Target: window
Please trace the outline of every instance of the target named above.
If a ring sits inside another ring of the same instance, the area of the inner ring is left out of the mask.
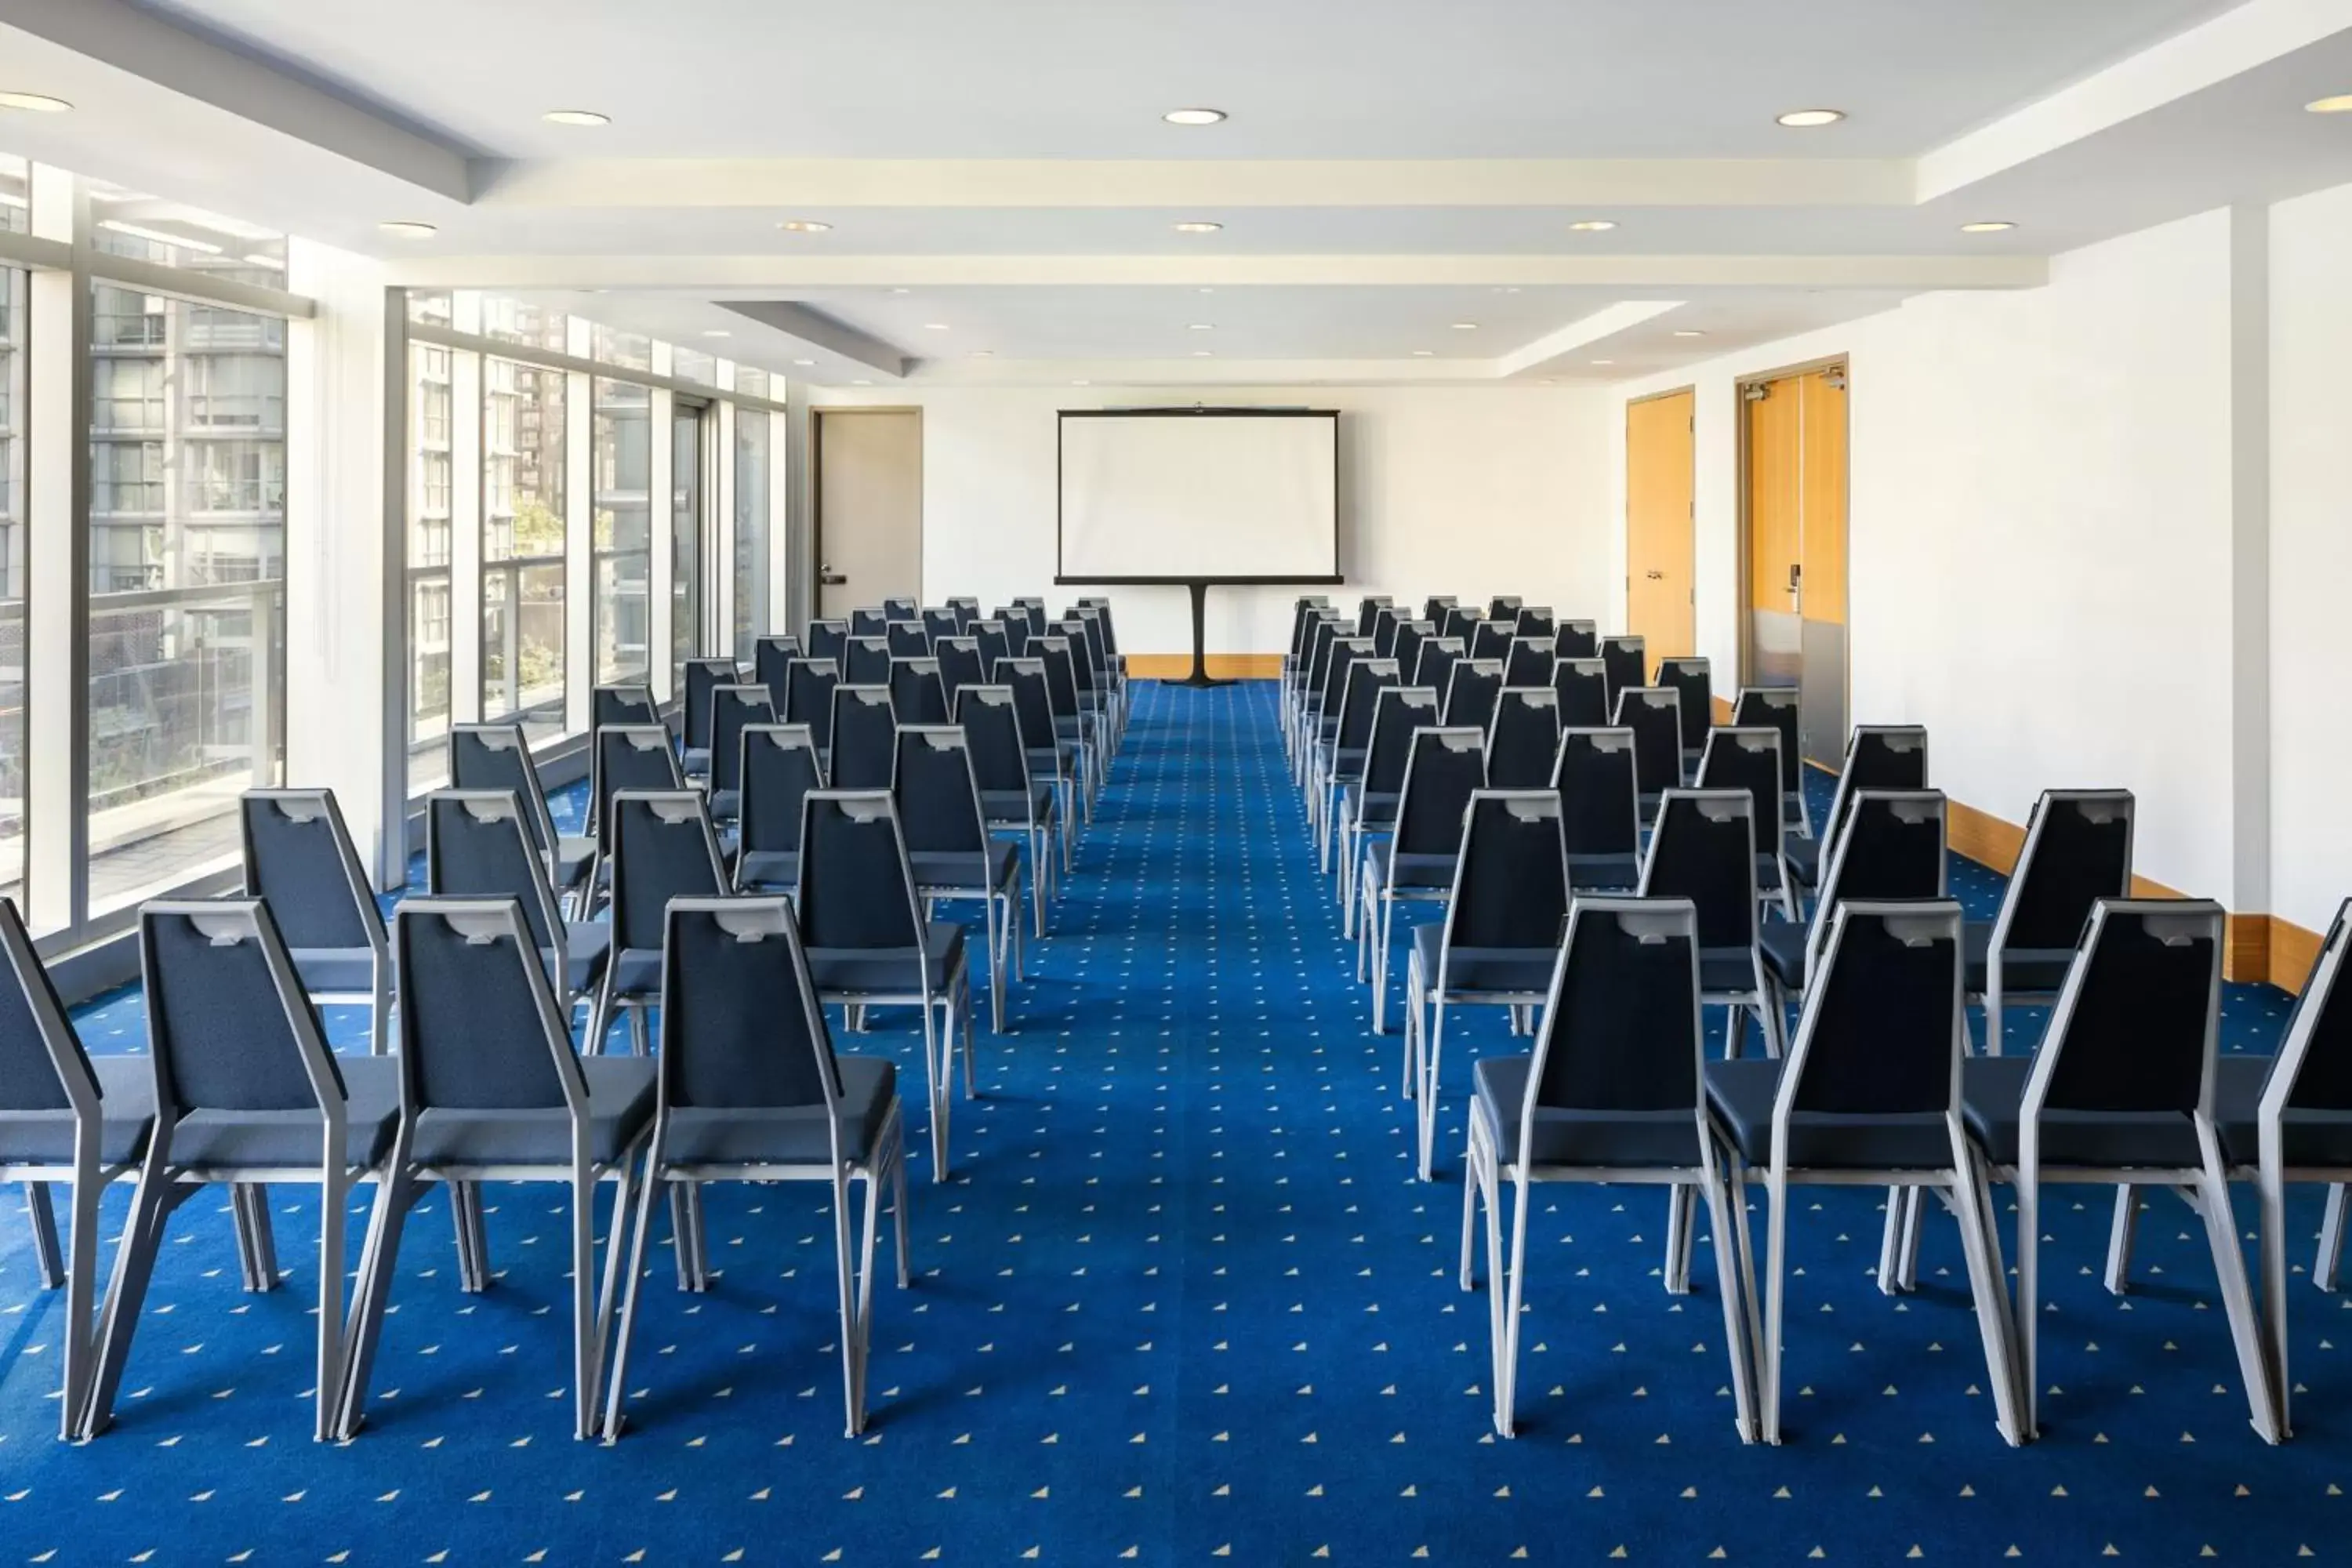
[[[409,349],[408,421],[412,468],[407,487],[408,716],[409,791],[418,795],[441,786],[448,778],[446,745],[451,706],[452,351],[436,345],[415,342]]]
[[[451,291],[446,290],[409,290],[407,296],[407,318],[413,323],[450,327],[453,318]]]
[[[768,630],[771,416],[766,410],[740,405],[737,412],[735,451],[734,638],[736,658],[746,660],[752,658],[754,639]]]
[[[93,284],[89,740],[89,913],[102,915],[235,860],[238,851],[236,797],[246,788],[277,782],[282,768],[283,584],[285,543],[284,361],[282,320]],[[194,223],[165,204],[141,204],[128,224]],[[107,230],[100,249],[124,255],[116,239],[160,247],[163,241]],[[211,414],[235,405],[252,417],[216,427]],[[167,265],[211,255],[188,238]]]
[[[599,377],[593,382],[593,615],[596,681],[600,684],[644,681],[650,675],[650,394],[645,386]]]
[[[199,270],[234,281],[282,289],[285,284],[286,237],[269,229],[87,178],[80,183],[89,196],[94,246],[100,253],[170,267]],[[278,319],[253,317],[256,322],[268,319],[283,330]]]
[[[0,893],[22,903],[26,818],[26,694],[27,643],[25,609],[24,446],[21,421],[25,405],[23,334],[27,279],[22,271],[0,268]],[[17,209],[7,206],[6,161],[0,159],[0,218]]]
[[[645,335],[616,331],[598,325],[593,331],[593,357],[600,363],[627,369],[650,370],[652,363],[652,341]]]
[[[0,153],[0,231],[23,233],[29,228],[29,167],[26,160],[19,156]]]
[[[749,395],[764,398],[770,395],[770,376],[766,371],[748,366],[737,366],[735,379],[736,390]]]
[[[565,716],[564,374],[508,360],[484,358],[482,532],[483,568],[481,709],[485,720],[518,719],[533,742],[562,733]]]
[[[681,347],[672,350],[672,375],[677,379],[704,385],[715,385],[717,381],[717,362],[712,355]]]
[[[495,340],[563,352],[567,342],[567,317],[562,312],[510,298],[487,296],[481,300],[482,336]]]

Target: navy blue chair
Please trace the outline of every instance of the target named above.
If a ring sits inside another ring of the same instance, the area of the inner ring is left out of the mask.
[[[982,662],[977,639],[968,635],[940,639],[935,646],[935,656],[939,668],[940,680],[949,713],[957,711],[959,692],[966,686],[985,685],[987,666]]]
[[[728,889],[728,879],[705,799],[697,792],[620,790],[612,805],[610,935],[611,957],[601,975],[585,1037],[590,1053],[603,1054],[616,1014],[625,1014],[630,1025],[632,1053],[643,1057],[650,1047],[646,1012],[658,994],[662,911],[671,898],[719,896]]]
[[[750,725],[741,732],[740,766],[742,787],[732,886],[740,894],[796,892],[803,797],[810,790],[826,787],[823,762],[808,727],[796,725]]]
[[[610,956],[611,928],[604,922],[567,922],[524,832],[526,811],[509,791],[446,790],[434,793],[425,802],[427,895],[445,898],[513,898],[522,910],[534,943],[542,957],[567,1021],[579,999],[595,991]]]
[[[788,635],[773,635],[756,637],[753,644],[753,679],[756,683],[768,688],[772,702],[781,707],[785,699],[792,663],[804,655],[802,638]]]
[[[433,1183],[446,1184],[453,1199],[484,1181],[559,1184],[570,1188],[573,1437],[616,1439],[620,1423],[604,1415],[625,1228],[634,1201],[656,1103],[655,1063],[643,1059],[582,1058],[574,1052],[569,1025],[539,960],[523,910],[516,900],[424,898],[404,901],[394,921],[402,989],[398,1130],[371,1231],[361,1288],[359,1351],[341,1388],[339,1436],[355,1433],[362,1418],[382,1318],[389,1308],[405,1215]],[[596,1263],[597,1190],[608,1183],[615,1189],[601,1285]],[[487,1289],[486,1259],[478,1259],[476,1277],[460,1279],[461,1289]],[[618,821],[626,834],[635,796],[623,796]]]
[[[1759,948],[1754,803],[1744,790],[1676,790],[1666,791],[1643,865],[1641,897],[1687,900],[1696,911],[1702,1004],[1727,1008],[1726,1056],[1740,1056],[1747,1017],[1753,1013],[1760,1025],[1767,1056],[1780,1057],[1781,1018],[1770,1005]]]
[[[1630,731],[1620,728],[1570,728],[1563,731],[1550,784],[1561,798],[1571,889],[1580,891],[1631,891],[1638,883],[1641,867],[1641,835],[1634,738]]]
[[[920,616],[921,625],[934,652],[940,640],[961,635],[962,624],[956,611],[950,606],[923,608]]]
[[[886,638],[887,623],[890,617],[886,609],[872,607],[861,607],[851,610],[846,634],[853,638],[865,637]]]
[[[919,617],[918,601],[910,596],[895,596],[885,598],[882,602],[882,613],[889,621],[916,621]]]
[[[1504,652],[1504,679],[1507,687],[1549,686],[1556,661],[1549,637],[1535,637],[1521,634],[1511,638]]]
[[[1599,639],[1595,623],[1590,620],[1571,619],[1559,622],[1554,639],[1554,650],[1557,658],[1563,660],[1580,660],[1599,658]]]
[[[1613,716],[1615,726],[1628,730],[1634,735],[1637,786],[1643,820],[1646,823],[1654,817],[1663,792],[1682,786],[1685,776],[1678,694],[1670,688],[1637,686],[1618,690]]]
[[[1346,682],[1337,709],[1338,720],[1327,742],[1318,745],[1314,765],[1317,786],[1308,800],[1310,822],[1318,837],[1318,868],[1328,870],[1335,840],[1339,796],[1345,787],[1361,783],[1380,695],[1402,684],[1394,659],[1363,657],[1347,667]]]
[[[1021,610],[1028,624],[1030,634],[1034,637],[1045,635],[1047,622],[1045,602],[1041,596],[1024,595],[1014,598],[1011,603]]]
[[[1785,823],[1800,838],[1811,839],[1816,837],[1803,787],[1803,755],[1801,733],[1801,696],[1795,687],[1741,688],[1736,695],[1731,723],[1738,728],[1769,727],[1780,731],[1783,780],[1783,808]]]
[[[1494,1425],[1499,1436],[1512,1436],[1531,1184],[1559,1182],[1667,1184],[1671,1193],[1666,1289],[1676,1295],[1688,1291],[1688,1224],[1694,1194],[1706,1197],[1739,1432],[1744,1441],[1756,1436],[1751,1340],[1731,1217],[1733,1205],[1705,1090],[1698,915],[1686,900],[1596,896],[1576,899],[1555,961],[1531,1053],[1484,1058],[1476,1062],[1465,1161],[1460,1285],[1474,1290],[1473,1227],[1481,1203],[1486,1214]],[[1513,1218],[1507,1253],[1503,1240],[1501,1186],[1511,1183]]]
[[[1394,600],[1389,595],[1365,595],[1360,599],[1355,621],[1355,635],[1363,637],[1372,637],[1380,610],[1392,608]]]
[[[1092,822],[1092,805],[1103,784],[1103,761],[1098,732],[1077,684],[1076,663],[1068,637],[1044,634],[1031,638],[1031,656],[1042,665],[1052,717],[1055,744],[1071,748],[1076,793],[1085,823]]]
[[[1058,829],[1056,792],[1052,783],[1034,780],[1021,730],[1014,694],[1009,686],[974,684],[960,689],[955,714],[965,733],[985,825],[992,834],[1008,834],[1029,850],[1029,879],[1035,935],[1045,936],[1045,906],[1052,892],[1056,861],[1055,841]]]
[[[835,689],[827,773],[835,787],[845,789],[887,789],[894,763],[896,719],[887,685],[845,684]]]
[[[992,680],[994,672],[1001,662],[1013,657],[1010,623],[1001,617],[973,623],[970,635],[978,655],[982,684]]]
[[[1476,626],[1484,618],[1475,607],[1457,605],[1448,606],[1440,621],[1442,636],[1461,641],[1466,652]]]
[[[849,630],[846,621],[832,619],[813,620],[808,624],[804,643],[804,653],[807,658],[833,662],[837,670],[845,657]]]
[[[613,725],[598,729],[592,739],[591,822],[595,826],[601,858],[610,858],[609,821],[612,799],[621,790],[682,790],[688,786],[667,730],[658,725]],[[608,867],[597,873],[600,884],[608,875]]]
[[[381,1056],[385,1049],[392,984],[387,939],[368,875],[356,852],[331,790],[263,788],[245,791],[239,799],[245,894],[266,901],[302,984],[312,1004],[368,1004],[372,1050]]]
[[[635,725],[656,725],[662,723],[658,704],[650,687],[643,684],[598,685],[592,692],[592,729],[618,724]]]
[[[707,1182],[824,1182],[831,1185],[847,1436],[864,1431],[878,1195],[887,1184],[896,1223],[897,1284],[908,1285],[908,1215],[901,1111],[894,1065],[887,1058],[836,1055],[788,902],[777,899],[678,900],[668,909],[656,1101],[644,1188],[639,1194],[613,1363],[604,1428],[616,1431],[643,1278],[652,1197],[657,1189],[693,1194]],[[710,1279],[702,1228],[696,1223],[687,1235],[681,1284],[698,1293]],[[852,1216],[852,1183],[866,1190],[862,1233]]]
[[[1522,638],[1534,638],[1548,646],[1556,637],[1557,627],[1550,606],[1521,605],[1514,618],[1515,637]]]
[[[1947,804],[1940,792],[1922,791],[1863,791],[1856,795],[1832,850],[1814,918],[1805,921],[1772,921],[1760,928],[1759,942],[1773,1006],[1782,1008],[1806,990],[1831,924],[1822,917],[1843,900],[1939,900],[1948,894]]]
[[[956,636],[970,636],[971,626],[982,618],[981,602],[976,596],[963,595],[950,595],[945,603],[955,617]]]
[[[1446,614],[1455,607],[1459,602],[1457,597],[1453,595],[1430,595],[1424,599],[1422,618],[1433,623],[1442,623]]]
[[[1960,910],[1955,902],[1850,900],[1831,908],[1817,976],[1785,1058],[1709,1061],[1706,1072],[1711,1107],[1723,1131],[1735,1186],[1754,1175],[1766,1185],[1769,1215],[1759,1363],[1760,1436],[1779,1443],[1790,1184],[1811,1183],[1841,1185],[1892,1184],[1945,1191],[1959,1228],[1999,1430],[2012,1446],[2026,1440],[2011,1349],[2012,1330],[1984,1158],[1964,1125],[1960,1071],[1967,1036],[1960,997]],[[1752,1322],[1756,1270],[1743,1200],[1733,1207]],[[1892,1225],[1880,1264],[1881,1289],[1893,1293]]]
[[[1780,731],[1770,728],[1711,728],[1699,758],[1696,784],[1702,790],[1738,789],[1749,793],[1756,828],[1756,889],[1760,904],[1776,904],[1786,921],[1801,918],[1782,859],[1787,826],[1780,806]]]
[[[841,681],[838,666],[829,658],[811,658],[792,661],[780,703],[780,721],[807,727],[821,754],[831,752],[834,694]]]
[[[1924,727],[1859,725],[1852,732],[1831,809],[1818,838],[1802,837],[1787,845],[1786,858],[1792,878],[1801,889],[1811,890],[1820,883],[1822,845],[1835,843],[1844,817],[1859,792],[1865,790],[1920,790],[1929,787],[1927,736]]]
[[[1293,773],[1303,790],[1312,752],[1312,742],[1319,733],[1319,709],[1326,688],[1326,677],[1334,647],[1348,636],[1349,625],[1337,612],[1318,613],[1308,624],[1304,656],[1296,669],[1286,709],[1287,734]]]
[[[1415,929],[1407,960],[1406,1055],[1414,1070],[1419,1131],[1419,1172],[1423,1181],[1433,1179],[1434,1142],[1444,1027],[1449,1009],[1468,1005],[1507,1007],[1517,1022],[1544,999],[1569,906],[1569,879],[1560,797],[1551,791],[1486,790],[1473,794],[1463,826],[1460,854],[1444,921]]]
[[[1514,621],[1524,601],[1517,595],[1496,595],[1490,600],[1486,614],[1488,619],[1507,621]]]
[[[1603,663],[1610,700],[1613,713],[1619,694],[1627,689],[1645,686],[1647,670],[1645,639],[1639,636],[1614,636],[1601,639],[1598,653]]]
[[[1003,1033],[1009,979],[1021,972],[1020,845],[989,833],[968,740],[961,727],[953,725],[901,725],[898,730],[892,794],[916,889],[928,911],[941,900],[976,900],[984,910],[985,958],[990,978],[992,1030]]]
[[[1028,641],[1035,635],[1026,610],[1016,606],[1001,612],[999,617],[1003,626],[1008,650],[1006,658],[1026,658]]]
[[[1358,979],[1370,982],[1374,1032],[1384,1033],[1395,914],[1399,904],[1443,905],[1451,898],[1467,816],[1473,797],[1488,784],[1484,737],[1477,729],[1421,726],[1411,731],[1391,834],[1365,844],[1359,876],[1361,891],[1358,927]],[[1406,1095],[1412,1093],[1413,1056],[1409,1037],[1404,1064]]]
[[[708,770],[711,744],[712,693],[718,686],[738,684],[742,677],[740,668],[732,658],[701,658],[685,660],[682,736],[684,770],[690,775],[698,775]]]
[[[82,1427],[99,1347],[95,1313],[101,1240],[100,1203],[107,1185],[139,1166],[153,1121],[153,1068],[144,1058],[119,1055],[91,1058],[86,1054],[33,947],[14,900],[0,898],[0,1184],[24,1183],[37,1268],[45,1288],[65,1289],[59,1421],[60,1439],[72,1439]],[[70,1191],[68,1252],[61,1253],[50,1194],[51,1184],[64,1184]]]
[[[1414,731],[1438,723],[1438,695],[1433,689],[1386,684],[1377,693],[1361,773],[1341,784],[1338,811],[1339,891],[1343,915],[1343,935],[1356,937],[1357,882],[1366,843],[1392,832]]]
[[[1416,650],[1413,663],[1409,668],[1401,664],[1401,672],[1405,674],[1409,684],[1436,689],[1443,697],[1450,690],[1452,671],[1455,664],[1466,657],[1463,641],[1455,637],[1435,637],[1422,640]]]
[[[1386,656],[1396,661],[1402,677],[1409,677],[1417,666],[1421,648],[1436,635],[1434,624],[1429,621],[1404,620],[1399,623]]]
[[[773,725],[778,720],[767,686],[739,684],[715,688],[710,698],[713,705],[712,750],[709,776],[710,810],[715,821],[733,822],[740,809],[742,733],[751,725]]]
[[[971,990],[963,926],[927,918],[891,796],[887,791],[814,790],[805,796],[799,889],[795,900],[803,943],[821,1003],[843,1005],[853,1026],[861,1026],[873,1005],[910,1005],[920,1009],[934,1181],[948,1178],[950,1089],[960,1038],[964,1046],[965,1094],[976,1093],[970,1052]]]
[[[939,659],[927,657],[894,658],[888,683],[892,710],[900,724],[937,724],[946,722],[950,710]]]
[[[1542,789],[1549,786],[1561,731],[1556,694],[1548,684],[1507,685],[1498,691],[1487,731],[1488,784],[1501,789]]]
[[[1448,675],[1443,721],[1449,727],[1471,727],[1484,731],[1489,727],[1504,682],[1503,665],[1498,658],[1471,658],[1454,661]]]
[[[1554,660],[1550,683],[1559,699],[1561,728],[1606,728],[1612,723],[1604,667],[1597,658],[1559,658]]]
[[[993,682],[1013,692],[1014,710],[1032,778],[1046,783],[1055,792],[1060,827],[1060,869],[1066,873],[1071,865],[1076,831],[1080,813],[1080,785],[1075,771],[1078,754],[1076,747],[1058,739],[1046,667],[1042,658],[1009,658],[992,668]]]
[[[363,1314],[345,1311],[346,1228],[355,1185],[384,1175],[399,1117],[397,1058],[383,1055],[340,1059],[332,1054],[267,901],[246,898],[201,901],[152,900],[140,910],[140,947],[155,1111],[106,1298],[97,1362],[79,1435],[92,1437],[107,1430],[170,1216],[203,1186],[226,1184],[247,1247],[247,1288],[275,1289],[278,1276],[268,1241],[266,1184],[315,1186],[320,1237],[313,1435],[320,1442],[337,1436],[336,1408]]]
[[[1473,659],[1504,661],[1516,635],[1516,616],[1482,620],[1473,628],[1468,643],[1469,655]]]
[[[852,637],[847,643],[842,677],[846,684],[887,686],[892,655],[888,639],[881,636]]]
[[[559,836],[522,726],[514,723],[452,725],[450,730],[449,785],[457,790],[513,793],[525,811],[525,824],[534,848],[546,864],[549,879],[567,904],[584,905],[597,850],[593,835]]]
[[[1714,720],[1710,667],[1708,659],[1697,657],[1662,658],[1657,669],[1655,685],[1676,691],[1681,726],[1681,742],[1686,771],[1696,767]]]
[[[924,624],[916,618],[893,619],[887,625],[884,638],[892,660],[929,657],[930,638]]]
[[[2046,1005],[2055,1002],[2098,898],[2127,898],[2131,892],[2135,798],[2129,791],[2117,789],[2044,790],[2032,807],[2021,849],[1994,921],[1969,921],[1966,929],[1967,995],[1984,1005],[1987,1056],[2003,1055],[2006,1005],[2012,1002]]]

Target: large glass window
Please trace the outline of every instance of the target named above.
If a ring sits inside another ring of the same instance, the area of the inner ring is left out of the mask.
[[[408,406],[410,464],[407,489],[408,743],[410,791],[417,795],[443,785],[448,778],[446,742],[450,719],[452,667],[450,560],[452,521],[452,350],[418,342],[410,347]]]
[[[746,406],[738,408],[735,447],[734,628],[735,657],[747,661],[752,658],[754,639],[768,630],[771,416],[767,411]]]
[[[26,273],[0,268],[0,894],[16,900],[22,908],[26,817],[26,642],[25,612],[24,410]],[[6,211],[5,186],[0,184],[0,213]]]
[[[19,156],[0,153],[0,231],[26,233],[29,226],[29,170],[27,161]]]
[[[283,321],[99,284],[93,285],[89,739],[89,913],[103,914],[235,860],[238,853],[236,798],[246,788],[277,782],[282,767],[283,591],[285,536]],[[134,226],[182,220],[126,200],[106,205]],[[217,396],[234,397],[236,417],[216,420]],[[191,239],[173,266],[205,253]]]
[[[264,227],[94,180],[82,181],[89,195],[94,245],[101,253],[210,274],[271,288],[285,287],[286,236]]]
[[[534,742],[563,732],[565,710],[564,374],[508,360],[484,359],[482,489],[481,709],[485,720],[519,719]]]
[[[642,682],[650,677],[651,446],[649,390],[643,385],[598,377],[593,384],[594,502],[593,540],[595,678],[598,684]]]

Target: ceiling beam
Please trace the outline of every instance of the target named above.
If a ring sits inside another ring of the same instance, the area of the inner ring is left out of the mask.
[[[782,333],[798,343],[847,359],[892,377],[905,376],[914,362],[902,350],[806,305],[789,300],[717,300],[719,307]]]

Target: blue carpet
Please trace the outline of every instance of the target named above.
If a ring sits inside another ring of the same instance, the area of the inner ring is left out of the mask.
[[[796,1187],[712,1189],[713,1293],[682,1297],[656,1257],[629,1373],[631,1434],[611,1449],[571,1442],[562,1199],[552,1189],[491,1188],[494,1289],[460,1296],[440,1197],[409,1228],[367,1432],[343,1448],[308,1440],[314,1236],[302,1195],[278,1192],[279,1291],[241,1295],[226,1205],[200,1198],[173,1222],[111,1435],[81,1447],[54,1441],[58,1305],[37,1288],[25,1226],[0,1221],[0,1562],[206,1563],[1433,1563],[1892,1560],[2088,1562],[2347,1558],[2343,1486],[2352,1485],[2352,1377],[2332,1341],[2351,1302],[2295,1285],[2296,1441],[2271,1450],[2252,1435],[2201,1237],[2169,1197],[2145,1216],[2136,1293],[2119,1301],[2099,1289],[2108,1195],[2059,1194],[2048,1217],[2043,1440],[2013,1452],[1996,1435],[1952,1228],[1931,1217],[1916,1298],[1889,1301],[1873,1287],[1881,1208],[1876,1192],[1805,1193],[1793,1241],[1786,1447],[1744,1450],[1733,1432],[1712,1263],[1702,1247],[1690,1298],[1659,1288],[1664,1197],[1643,1189],[1543,1189],[1535,1202],[1519,1438],[1499,1442],[1487,1425],[1486,1300],[1455,1289],[1462,1107],[1475,1051],[1509,1047],[1498,1019],[1450,1026],[1439,1185],[1413,1182],[1396,1035],[1377,1039],[1285,774],[1268,684],[1203,693],[1143,684],[1127,750],[1003,1036],[979,1036],[982,1100],[955,1107],[953,1179],[934,1184],[920,1127],[911,1129],[914,1288],[879,1287],[868,1436],[843,1438],[826,1203]],[[2279,992],[2231,989],[2230,1046],[2267,1049],[2285,1009]],[[81,1014],[92,1049],[136,1048],[140,1002],[125,994]],[[910,1014],[840,1042],[921,1070]],[[1956,890],[1988,914],[2000,879],[1960,862]]]

